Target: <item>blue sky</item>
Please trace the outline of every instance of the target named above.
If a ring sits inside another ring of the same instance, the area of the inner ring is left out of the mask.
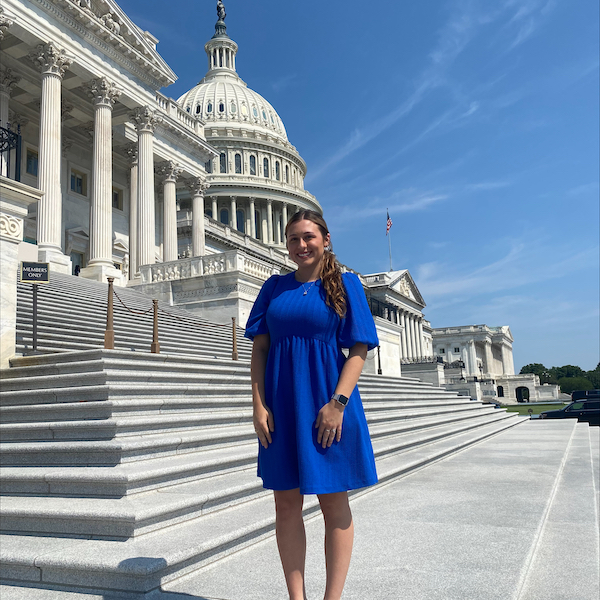
[[[239,45],[236,70],[248,85],[269,100],[285,122],[289,138],[308,164],[306,188],[318,197],[331,230],[334,248],[342,262],[363,273],[389,270],[388,243],[385,234],[386,209],[391,214],[393,268],[409,268],[426,302],[425,314],[434,327],[471,324],[510,325],[514,338],[515,367],[538,361],[549,367],[573,364],[592,370],[599,360],[599,61],[598,0],[441,0],[360,2],[349,0],[287,2],[226,0],[228,33]],[[180,78],[163,92],[175,99],[196,84],[207,70],[204,43],[214,34],[215,1],[173,0],[166,11],[164,0],[120,0],[120,4],[137,24],[159,38],[158,50]]]

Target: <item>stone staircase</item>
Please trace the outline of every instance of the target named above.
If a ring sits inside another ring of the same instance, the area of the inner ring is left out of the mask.
[[[2,487],[0,557],[2,580],[10,590],[17,586],[107,594],[111,598],[143,598],[153,590],[272,535],[274,524],[273,496],[264,490],[256,474],[257,443],[251,421],[249,345],[240,339],[241,361],[231,361],[231,327],[222,328],[197,318],[194,328],[170,317],[161,322],[161,349],[170,348],[170,353],[150,354],[148,336],[139,332],[152,330],[147,316],[115,315],[116,350],[101,349],[107,286],[71,277],[54,277],[55,282],[40,292],[40,355],[17,358],[1,374],[0,408],[2,413],[0,455]],[[380,485],[424,467],[523,422],[522,418],[412,379],[362,375],[360,385],[376,457]],[[24,284],[19,289],[19,348],[31,346],[30,309]],[[127,305],[144,312],[151,301],[132,290],[117,290]],[[316,497],[308,497],[304,507],[307,515],[319,510]]]
[[[81,278],[53,272],[49,284],[38,285],[38,353],[48,353],[103,348],[106,313],[108,285]],[[232,346],[232,326],[212,323],[185,310],[159,302],[159,340],[161,352],[215,358],[231,358]],[[132,288],[115,288],[116,293],[129,310],[115,297],[114,304],[115,349],[149,353],[153,327],[152,299]],[[17,353],[26,354],[31,352],[33,344],[32,284],[19,282],[17,288]],[[237,340],[239,357],[250,360],[251,343],[243,337],[243,329],[238,328]]]

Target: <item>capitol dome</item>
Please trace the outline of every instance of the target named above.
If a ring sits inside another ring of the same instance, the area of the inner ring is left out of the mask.
[[[213,37],[204,45],[208,60],[208,72],[198,84],[178,99],[178,104],[191,115],[203,122],[206,139],[219,155],[205,164],[206,180],[209,186],[205,194],[209,201],[205,207],[205,214],[210,218],[208,231],[221,225],[270,246],[285,247],[284,229],[289,217],[299,210],[309,209],[321,212],[321,208],[316,198],[304,189],[306,164],[293,145],[289,142],[283,122],[271,104],[259,94],[249,88],[236,72],[236,57],[239,46],[227,34],[224,5],[219,1],[217,8],[218,19]],[[189,240],[189,233],[182,227],[179,253],[185,255]],[[191,200],[182,196],[179,203],[183,211],[188,210]]]

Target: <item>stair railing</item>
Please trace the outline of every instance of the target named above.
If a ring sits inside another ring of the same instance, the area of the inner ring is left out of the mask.
[[[152,307],[145,311],[140,311],[134,310],[127,306],[119,296],[114,288],[114,278],[108,276],[108,290],[107,313],[104,348],[107,349],[114,349],[114,313],[113,294],[123,307],[128,311],[134,314],[144,315],[153,310],[153,332],[150,352],[158,354],[160,350],[158,322],[158,317],[159,311],[166,315],[181,321],[192,322],[194,319],[186,318],[182,318],[159,307],[159,302],[156,298],[152,300]],[[232,347],[231,358],[235,361],[239,360],[239,356],[237,340],[237,333],[236,317],[232,317]],[[228,327],[228,325],[215,323],[211,323],[212,326],[221,327]]]

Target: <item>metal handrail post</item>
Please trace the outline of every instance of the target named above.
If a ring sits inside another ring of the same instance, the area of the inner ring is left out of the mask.
[[[381,361],[380,351],[380,347],[378,344],[377,348],[378,360],[378,374],[380,375],[382,374]]]
[[[236,324],[236,317],[232,317],[232,326],[233,330],[232,335],[232,360],[237,361],[238,359],[237,339]]]
[[[160,345],[158,339],[158,300],[153,299],[153,337],[151,345],[151,353],[160,353]]]
[[[33,319],[32,328],[32,347],[33,353],[37,353],[38,339],[38,330],[37,326],[38,316],[37,318],[38,309],[37,284],[33,283],[32,286],[33,290],[32,291],[33,296],[32,301],[32,315]]]
[[[114,349],[114,333],[113,310],[114,309],[113,302],[113,287],[114,277],[108,277],[108,289],[107,312],[106,328],[104,338],[104,349]]]

